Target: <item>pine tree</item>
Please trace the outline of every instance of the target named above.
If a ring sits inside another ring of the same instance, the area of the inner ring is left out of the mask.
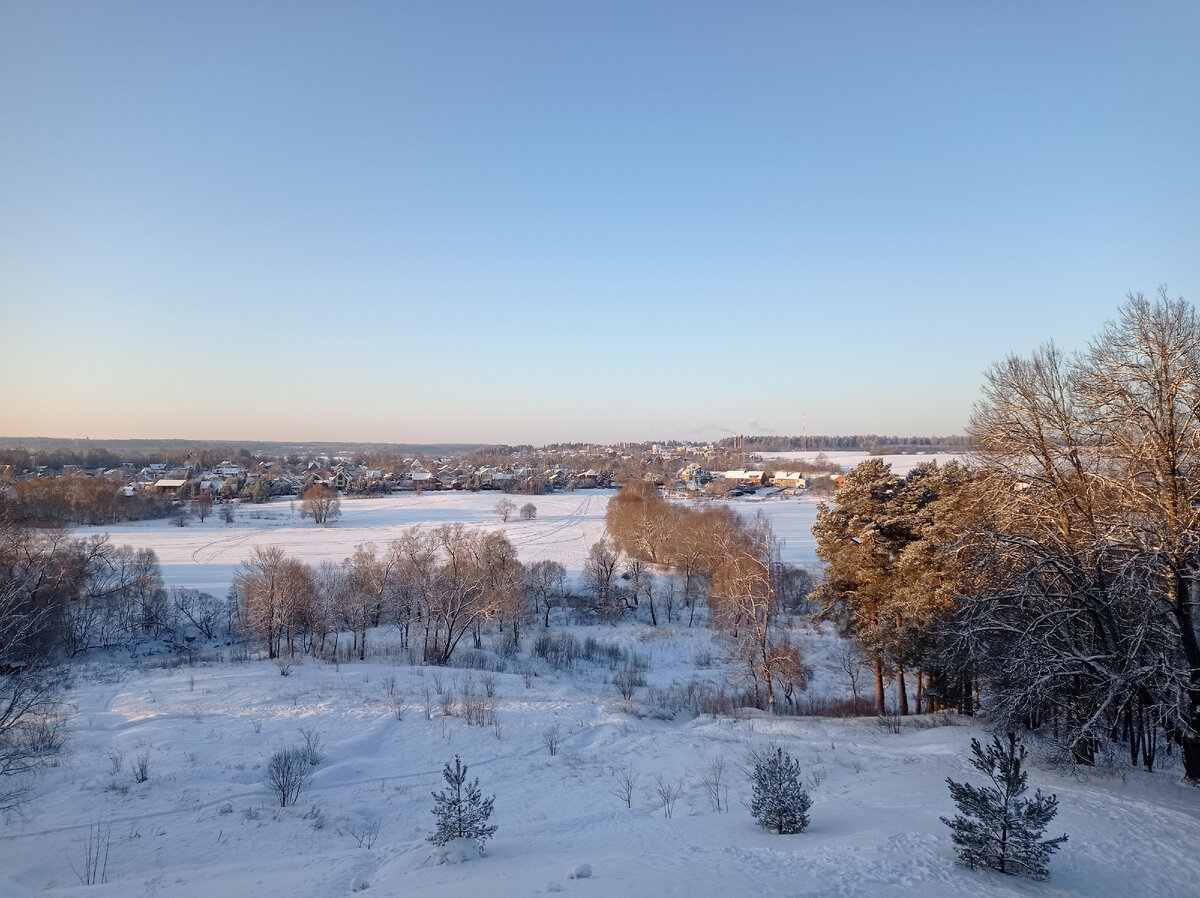
[[[435,803],[432,810],[437,820],[435,833],[427,839],[437,845],[444,845],[457,838],[475,838],[481,853],[485,841],[494,835],[497,826],[486,824],[493,810],[494,796],[484,799],[478,786],[478,777],[472,783],[466,784],[467,767],[461,765],[459,757],[455,756],[453,770],[448,762],[442,773],[449,787],[441,792],[432,793]]]
[[[1047,865],[1051,854],[1069,837],[1042,840],[1041,835],[1058,810],[1056,795],[1045,796],[1038,790],[1032,799],[1020,798],[1026,790],[1027,773],[1021,768],[1027,752],[1014,733],[1008,733],[1006,747],[997,736],[985,750],[976,739],[972,740],[972,766],[988,777],[993,785],[980,788],[947,779],[952,797],[960,813],[953,819],[939,818],[951,828],[959,860],[972,869],[983,866],[1008,874],[1044,878],[1050,874]]]
[[[790,834],[802,832],[808,825],[807,812],[811,805],[811,800],[801,784],[799,764],[780,748],[776,748],[774,754],[765,753],[752,756],[753,770],[753,794],[751,812],[757,823],[765,829],[772,830],[779,834]]]

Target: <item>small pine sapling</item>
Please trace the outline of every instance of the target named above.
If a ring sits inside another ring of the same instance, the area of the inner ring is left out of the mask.
[[[497,826],[486,824],[493,811],[494,796],[484,799],[478,785],[478,778],[468,784],[466,780],[467,768],[461,764],[459,757],[455,756],[453,769],[447,762],[442,773],[448,785],[442,792],[432,793],[435,803],[432,811],[436,819],[436,831],[426,840],[440,846],[460,838],[473,838],[482,855],[485,841],[494,835]]]
[[[952,798],[959,812],[953,819],[939,818],[950,828],[960,862],[971,868],[986,867],[1008,874],[1044,879],[1049,875],[1048,862],[1051,854],[1067,840],[1067,835],[1047,840],[1040,837],[1057,812],[1056,795],[1045,796],[1038,790],[1032,799],[1022,798],[1027,788],[1027,773],[1021,768],[1027,752],[1014,733],[1008,733],[1006,746],[997,737],[984,749],[976,739],[972,740],[972,765],[991,780],[992,786],[976,787],[947,779]]]
[[[809,824],[807,813],[811,805],[811,799],[802,786],[799,763],[778,747],[773,752],[757,753],[751,756],[753,788],[751,812],[756,822],[765,829],[774,831],[779,834],[793,834],[802,832]]]

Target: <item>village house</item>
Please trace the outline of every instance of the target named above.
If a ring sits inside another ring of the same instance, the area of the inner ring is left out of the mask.
[[[771,485],[777,488],[786,489],[806,488],[807,484],[807,477],[801,472],[776,472],[770,479]]]
[[[727,482],[736,484],[760,487],[767,484],[767,477],[763,471],[756,471],[734,470],[725,472],[724,477]]]

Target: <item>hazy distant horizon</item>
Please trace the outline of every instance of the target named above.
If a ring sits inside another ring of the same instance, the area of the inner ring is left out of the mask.
[[[450,442],[381,441],[328,439],[320,440],[290,440],[266,439],[260,440],[205,438],[152,437],[125,437],[103,438],[39,436],[0,436],[0,449],[18,449],[29,450],[29,445],[39,443],[88,444],[95,448],[105,448],[111,445],[122,449],[125,444],[137,444],[144,447],[186,448],[196,446],[227,446],[231,448],[262,447],[314,447],[331,446],[354,447],[391,447],[407,450],[453,449],[461,453],[497,446],[531,446],[535,448],[559,445],[588,445],[609,446],[624,442],[633,444],[693,442],[679,437],[668,436],[607,442],[572,439],[562,439],[539,443],[523,440],[504,443],[480,441]],[[886,434],[874,431],[866,431],[856,434],[829,434],[809,435],[815,438],[865,436],[910,438],[925,437],[935,440],[961,436],[963,434],[926,434],[906,433]],[[802,434],[773,435],[745,434],[745,436],[777,436],[781,438],[801,438]],[[835,450],[813,448],[794,452],[831,452]]]

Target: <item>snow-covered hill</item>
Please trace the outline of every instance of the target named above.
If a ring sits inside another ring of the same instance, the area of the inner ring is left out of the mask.
[[[360,889],[379,896],[515,896],[557,891],[592,895],[883,896],[1191,896],[1200,880],[1200,796],[1171,770],[1150,774],[1119,766],[1082,777],[1034,764],[1032,784],[1059,794],[1061,811],[1051,827],[1072,837],[1053,862],[1050,883],[1038,884],[956,866],[948,831],[937,818],[953,811],[944,779],[971,779],[967,748],[983,722],[941,716],[909,719],[895,735],[868,718],[770,717],[758,711],[723,717],[668,712],[675,702],[654,691],[696,680],[719,681],[719,654],[705,630],[676,626],[653,629],[642,625],[587,627],[574,631],[636,651],[650,664],[647,681],[628,702],[620,698],[607,667],[581,663],[572,671],[554,671],[541,658],[487,656],[500,673],[410,666],[400,652],[363,663],[300,662],[284,677],[275,663],[257,659],[152,670],[105,662],[80,671],[74,691],[73,752],[45,776],[24,818],[5,825],[0,843],[0,895],[344,897]],[[457,754],[495,800],[497,832],[484,857],[453,866],[431,864],[432,790],[443,787],[440,770]],[[800,760],[813,800],[808,832],[778,837],[756,828],[748,811],[750,787],[742,768],[748,749],[776,742]],[[325,748],[310,789],[297,805],[282,810],[262,779],[271,752],[304,741],[304,730]],[[826,659],[834,638],[805,630],[800,636],[816,666],[813,693],[839,693],[845,688]],[[89,836],[107,848],[106,884],[81,885]],[[462,691],[486,698],[484,726],[463,718]],[[719,761],[724,765],[719,813],[702,782]],[[683,791],[669,818],[654,794],[658,780]],[[638,776],[630,808],[619,796],[622,772]],[[592,865],[591,879],[569,880],[566,873],[582,862]],[[562,747],[552,756],[544,736],[558,726]],[[358,840],[376,823],[379,831],[371,848]],[[133,771],[144,758],[149,777],[139,784]]]
[[[377,654],[365,662],[300,660],[286,670],[235,645],[211,645],[198,653],[210,659],[174,668],[171,655],[94,659],[77,668],[72,691],[71,752],[42,777],[24,815],[0,828],[0,895],[337,897],[355,894],[468,898],[541,894],[707,896],[1088,896],[1193,896],[1200,880],[1200,791],[1181,784],[1172,757],[1153,775],[1113,761],[1087,772],[1048,767],[1035,742],[1030,784],[1060,797],[1052,834],[1070,833],[1044,884],[958,867],[943,816],[954,813],[944,779],[971,780],[969,740],[987,735],[987,720],[942,715],[908,718],[895,734],[871,718],[695,713],[697,692],[741,686],[706,629],[679,622],[654,628],[641,621],[585,626],[556,610],[550,632],[557,638],[591,639],[646,666],[645,684],[624,700],[608,664],[584,662],[559,670],[532,650],[543,628],[529,626],[520,653],[502,657],[490,632],[483,653],[460,649],[457,659],[477,669],[422,668],[386,629],[371,637]],[[462,521],[506,529],[524,561],[555,557],[577,572],[589,545],[602,534],[606,493],[578,493],[536,498],[538,518],[501,524],[492,510],[496,497],[453,494],[345,502],[342,521],[328,529],[298,519],[286,503],[240,509],[238,523],[138,524],[112,529],[113,542],[156,548],[169,585],[202,586],[221,596],[239,562],[256,542],[275,543],[308,562],[343,558],[360,542],[384,543],[412,524]],[[441,769],[458,754],[494,802],[497,833],[484,856],[456,866],[431,862],[432,791],[442,787]],[[813,800],[810,829],[796,836],[772,836],[753,825],[744,765],[748,751],[777,743],[800,761]],[[283,809],[263,781],[271,753],[307,739],[324,745],[310,788],[297,804]],[[835,636],[793,622],[814,675],[804,702],[812,708],[849,695]],[[764,511],[784,538],[787,561],[811,561],[813,502],[765,499],[739,503],[744,512]],[[657,794],[664,789],[681,793],[670,815]],[[106,862],[88,875],[89,847]],[[590,879],[567,878],[581,864],[591,865]],[[620,782],[637,777],[627,807]],[[555,754],[546,745],[551,732],[562,742]],[[716,801],[708,788],[721,768]]]

